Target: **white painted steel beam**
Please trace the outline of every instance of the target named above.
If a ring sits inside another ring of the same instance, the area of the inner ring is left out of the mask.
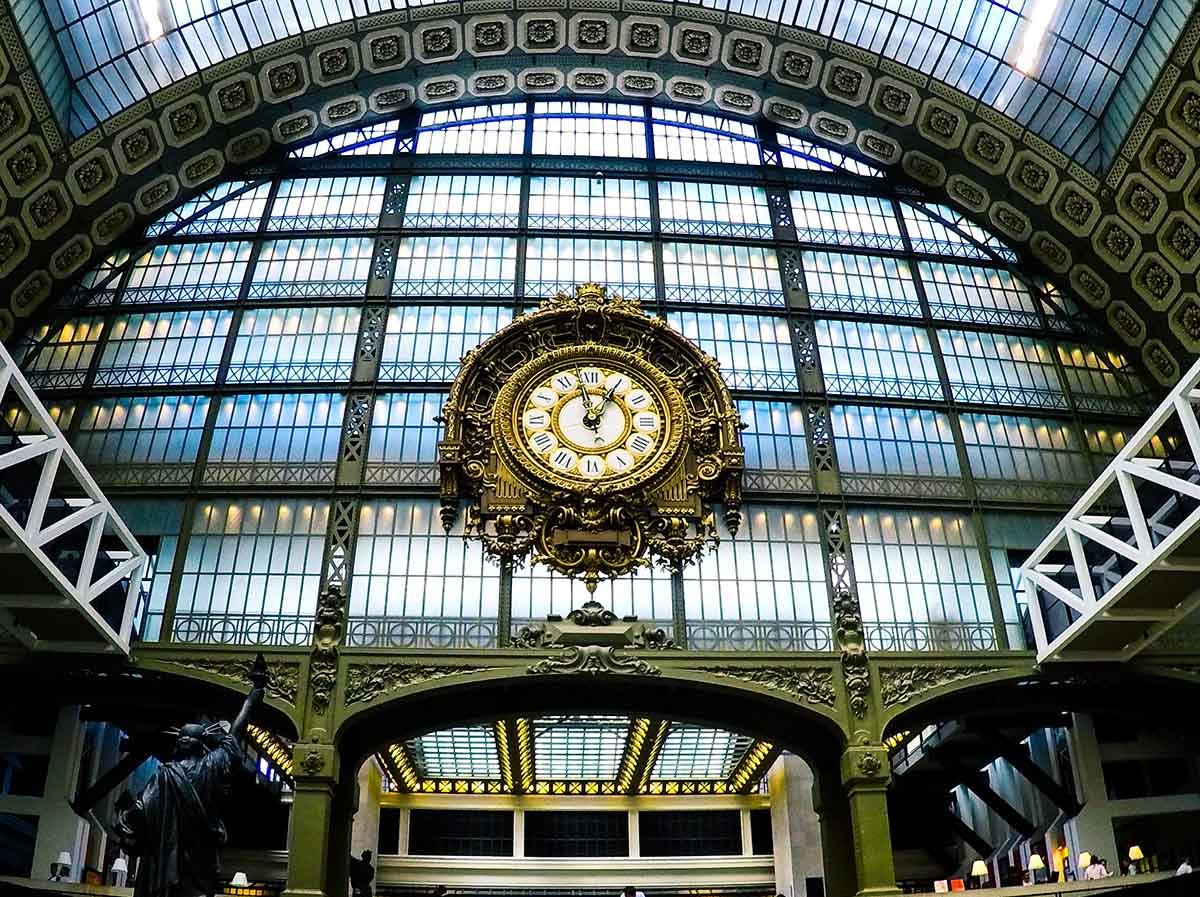
[[[1200,403],[1200,364],[1196,363],[1022,565],[1021,586],[1030,616],[1039,662],[1057,660],[1127,660],[1140,653],[1200,605],[1200,429],[1195,406]],[[1167,461],[1142,451],[1157,438],[1183,436],[1166,440]],[[1180,510],[1197,507],[1180,517]],[[1061,625],[1072,613],[1076,619]]]
[[[0,405],[14,406],[28,416],[28,432],[20,432],[15,442],[0,443],[0,490],[7,476],[11,481],[19,476],[33,484],[26,513],[17,515],[0,501],[0,540],[18,584],[0,577],[0,625],[31,650],[119,652],[127,654],[147,556],[69,444],[22,374],[14,360],[0,344]],[[116,628],[105,620],[94,604],[109,589],[125,580],[129,582]],[[80,544],[79,571],[68,577],[53,560],[54,543],[67,537]],[[67,473],[83,494],[56,495],[56,477]],[[121,546],[114,556],[101,545],[106,536]],[[32,577],[16,577],[17,564]]]

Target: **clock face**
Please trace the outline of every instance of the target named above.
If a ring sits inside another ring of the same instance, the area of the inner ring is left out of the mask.
[[[620,368],[594,362],[570,363],[555,365],[528,392],[518,408],[520,438],[536,463],[559,475],[589,481],[601,481],[639,473],[662,452],[667,424],[664,402],[652,386]]]

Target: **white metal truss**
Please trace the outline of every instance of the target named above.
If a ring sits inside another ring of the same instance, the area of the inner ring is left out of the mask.
[[[1024,563],[1021,580],[1040,663],[1047,660],[1129,660],[1200,606],[1200,427],[1195,410],[1200,403],[1200,362],[1196,363]]]
[[[30,650],[115,652],[127,654],[147,556],[81,461],[8,352],[0,344],[0,405],[5,411],[0,432],[0,626]]]

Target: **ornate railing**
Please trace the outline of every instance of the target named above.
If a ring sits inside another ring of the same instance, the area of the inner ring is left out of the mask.
[[[865,623],[864,628],[868,648],[873,651],[888,652],[964,652],[997,650],[998,646],[995,627],[992,622],[909,622],[891,622]]]
[[[260,614],[177,612],[173,620],[171,635],[172,641],[199,644],[223,644],[289,646],[309,645],[312,640],[313,614]]]

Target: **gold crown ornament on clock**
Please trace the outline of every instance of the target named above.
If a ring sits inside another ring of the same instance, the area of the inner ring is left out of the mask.
[[[589,283],[545,301],[536,311],[523,315],[466,355],[442,413],[443,435],[439,448],[443,524],[449,530],[466,504],[466,535],[479,538],[490,557],[519,564],[527,558],[582,581],[593,592],[600,580],[632,572],[654,560],[678,570],[718,541],[713,509],[720,507],[730,534],[739,526],[743,461],[738,413],[714,360],[662,320],[645,313],[637,302],[608,294],[604,286]]]

